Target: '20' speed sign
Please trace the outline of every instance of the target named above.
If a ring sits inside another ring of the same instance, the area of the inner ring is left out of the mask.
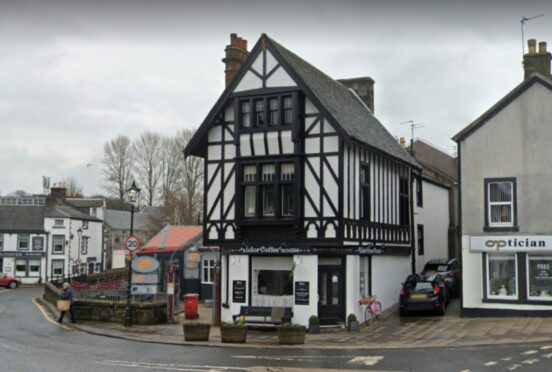
[[[139,248],[139,244],[140,246],[138,239],[134,236],[129,236],[126,241],[126,248],[130,251],[132,252]]]

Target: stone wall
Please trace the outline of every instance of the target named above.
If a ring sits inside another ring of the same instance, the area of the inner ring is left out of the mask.
[[[84,300],[76,299],[74,303],[75,309],[75,313],[77,320],[84,320],[123,323],[124,317],[124,308],[127,306],[125,301]],[[146,325],[153,324],[167,323],[166,306],[166,302],[140,302],[131,304],[133,323]],[[60,290],[50,283],[46,283],[43,298],[50,303],[55,304],[59,298]]]

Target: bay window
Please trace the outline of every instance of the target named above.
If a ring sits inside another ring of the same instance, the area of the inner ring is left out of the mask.
[[[264,125],[265,123],[265,104],[263,99],[259,99],[254,101],[255,105],[254,104],[255,109],[254,114],[254,121],[255,127],[260,127]]]
[[[283,94],[257,97],[240,98],[237,102],[236,109],[237,113],[236,118],[240,128],[248,130],[255,130],[280,127],[293,125],[296,116],[296,93]]]
[[[250,128],[251,126],[251,109],[250,102],[248,101],[242,101],[240,104],[240,121],[243,127],[246,128]]]
[[[294,184],[295,176],[295,163],[289,162],[281,162],[265,163],[257,165],[252,164],[243,166],[242,186],[243,198],[243,216],[246,218],[286,218],[294,216],[295,206]]]
[[[269,98],[268,101],[268,106],[269,112],[268,119],[268,123],[270,126],[274,126],[279,124],[279,117],[280,113],[279,106],[279,99],[277,98]]]

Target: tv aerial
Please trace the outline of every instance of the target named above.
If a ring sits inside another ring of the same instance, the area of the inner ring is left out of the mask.
[[[530,17],[527,17],[523,16],[520,22],[521,23],[521,27],[522,45],[522,55],[526,54],[525,53],[525,48],[524,50],[525,45],[524,30],[525,23],[536,18],[537,18],[541,17],[545,15],[544,13]]]

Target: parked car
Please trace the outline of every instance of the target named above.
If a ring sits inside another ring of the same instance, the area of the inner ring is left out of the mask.
[[[2,286],[6,288],[14,289],[21,285],[21,281],[17,278],[9,275],[5,273],[0,273],[0,286]]]
[[[399,307],[399,314],[403,316],[412,311],[436,311],[441,315],[445,315],[445,309],[449,301],[449,294],[444,280],[439,274],[435,273],[430,275],[412,274],[407,277],[400,290]]]
[[[451,295],[455,297],[459,297],[460,293],[461,271],[459,260],[456,258],[452,259],[432,259],[428,261],[425,265],[423,269],[422,274],[426,274],[437,273],[443,277]]]

